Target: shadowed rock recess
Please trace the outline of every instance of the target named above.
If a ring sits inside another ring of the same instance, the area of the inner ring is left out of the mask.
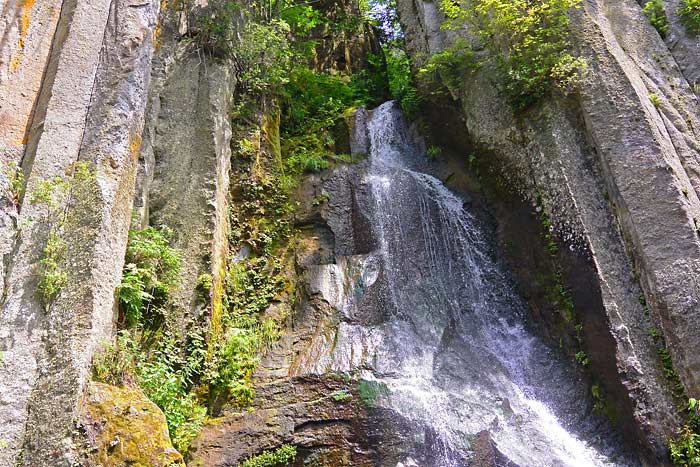
[[[514,105],[503,91],[503,78],[493,61],[474,64],[490,50],[474,22],[445,29],[445,9],[485,4],[489,0],[365,2],[341,0],[258,2],[211,0],[3,0],[0,9],[0,467],[176,466],[417,467],[700,466],[690,453],[700,447],[700,352],[700,35],[681,13],[697,0],[585,0],[567,10],[569,52],[586,60],[586,70],[567,93],[553,87],[525,107]],[[474,48],[450,68],[430,68],[467,42]],[[411,112],[396,85],[403,78],[418,108]],[[396,71],[397,47],[406,52],[411,70]],[[522,16],[532,7],[552,0],[523,0]],[[652,6],[664,15],[662,25],[646,16]]]

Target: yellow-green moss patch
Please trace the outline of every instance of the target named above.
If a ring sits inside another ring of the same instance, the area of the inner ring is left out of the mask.
[[[115,467],[127,465],[135,467],[184,467],[183,457],[172,445],[168,432],[164,414],[154,403],[150,401],[140,389],[114,386],[102,383],[91,382],[81,413],[81,423],[85,428],[89,445],[89,460],[91,465],[100,465],[104,467]]]

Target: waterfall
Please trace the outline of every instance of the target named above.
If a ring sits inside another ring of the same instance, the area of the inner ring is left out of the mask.
[[[407,418],[430,426],[437,434],[444,452],[439,456],[443,467],[465,465],[475,433],[487,429],[499,452],[520,466],[588,466],[639,465],[615,451],[615,436],[607,426],[586,407],[585,388],[577,386],[572,366],[526,329],[526,307],[490,253],[488,241],[474,216],[464,208],[463,201],[434,177],[415,169],[423,155],[398,107],[389,101],[372,112],[369,122],[370,158],[367,178],[374,204],[371,221],[378,244],[374,280],[384,281],[386,321],[372,332],[382,335],[375,347],[368,377],[377,379],[388,387],[388,394],[383,403]]]

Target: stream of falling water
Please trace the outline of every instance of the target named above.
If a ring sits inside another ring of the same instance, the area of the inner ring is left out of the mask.
[[[375,206],[372,222],[379,245],[377,253],[387,291],[390,315],[381,332],[381,348],[374,360],[374,375],[390,389],[384,403],[407,418],[430,426],[437,434],[444,452],[439,456],[443,465],[426,467],[455,467],[463,465],[475,433],[486,429],[500,452],[520,466],[616,466],[639,465],[618,452],[616,437],[600,418],[591,415],[586,403],[585,388],[577,384],[572,366],[525,328],[525,306],[490,255],[488,244],[474,216],[464,209],[463,202],[434,177],[415,170],[414,161],[423,156],[411,135],[407,124],[396,105],[389,101],[372,112],[369,122],[370,156],[369,183]]]

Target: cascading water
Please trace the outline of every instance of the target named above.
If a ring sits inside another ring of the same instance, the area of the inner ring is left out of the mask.
[[[468,465],[474,435],[487,429],[500,454],[519,466],[617,466],[640,465],[616,448],[618,439],[601,417],[590,415],[584,388],[576,384],[573,368],[525,328],[526,308],[490,254],[488,244],[474,216],[464,209],[463,202],[437,179],[417,169],[425,159],[422,147],[395,104],[389,101],[372,112],[367,127],[370,157],[362,183],[369,199],[364,212],[371,226],[373,245],[369,253],[342,258],[326,275],[318,289],[334,290],[330,299],[344,315],[335,336],[325,339],[325,353],[309,371],[318,372],[364,369],[364,378],[375,379],[389,389],[379,403],[415,423],[429,427],[437,439],[431,443],[437,465],[420,465],[424,467],[452,467]],[[411,452],[406,454],[404,465],[415,465]],[[369,322],[360,318],[373,314],[382,318]]]

